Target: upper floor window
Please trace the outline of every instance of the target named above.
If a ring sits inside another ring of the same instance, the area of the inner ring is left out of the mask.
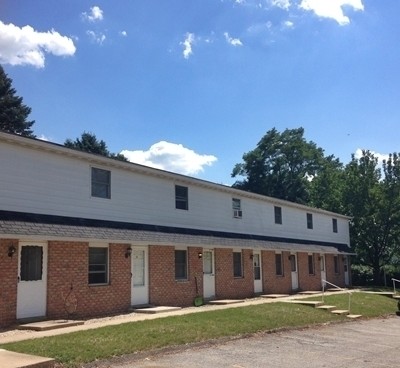
[[[338,232],[338,226],[337,219],[332,219],[332,224],[333,232],[336,233]]]
[[[274,212],[275,220],[275,224],[282,224],[282,208],[277,206],[274,206]]]
[[[232,198],[232,202],[233,216],[235,218],[242,218],[241,200],[236,198]]]
[[[111,173],[109,170],[105,170],[91,167],[91,194],[93,197],[106,198],[111,198]]]
[[[188,210],[188,187],[183,186],[175,185],[175,203],[176,209],[187,210]]]
[[[311,213],[307,213],[307,228],[309,229],[313,229],[313,215]]]
[[[88,280],[89,284],[104,284],[108,283],[108,247],[89,247],[89,259],[88,276]]]

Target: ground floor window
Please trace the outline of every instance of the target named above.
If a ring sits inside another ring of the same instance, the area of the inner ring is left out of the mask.
[[[243,277],[242,255],[242,253],[240,252],[233,252],[233,271],[234,277]]]
[[[187,250],[175,250],[175,279],[178,280],[186,280],[187,278]]]
[[[88,278],[89,284],[108,284],[108,247],[89,247],[89,273]]]
[[[335,274],[339,274],[338,256],[336,254],[333,259],[334,261],[334,270]]]
[[[276,275],[281,276],[283,276],[283,262],[282,255],[281,253],[277,253],[276,255],[275,253],[275,259],[276,271]]]
[[[309,275],[314,275],[315,273],[314,260],[314,256],[311,254],[309,254],[308,257],[308,269]]]

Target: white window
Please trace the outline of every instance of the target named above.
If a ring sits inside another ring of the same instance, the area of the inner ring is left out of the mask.
[[[337,219],[333,218],[335,219],[332,219],[332,228],[334,233],[337,233],[338,231],[338,226]]]
[[[233,216],[235,218],[242,218],[241,200],[236,198],[232,198],[232,202]]]
[[[235,278],[243,277],[243,273],[242,256],[242,252],[233,252],[233,274]]]
[[[88,280],[89,284],[108,284],[108,278],[108,247],[89,247],[89,255],[88,276]]]
[[[187,210],[188,210],[188,187],[176,185],[175,188],[175,203],[176,209]]]
[[[111,172],[107,170],[100,169],[91,167],[91,195],[94,197],[104,198],[108,199],[111,198]]]
[[[178,280],[187,280],[188,275],[187,268],[188,270],[187,263],[187,250],[176,249],[175,252],[175,279]]]
[[[311,213],[307,213],[307,228],[309,229],[313,229],[313,215]]]
[[[282,224],[282,208],[278,206],[274,206],[274,210],[275,224]]]
[[[283,276],[283,260],[282,255],[281,253],[277,253],[276,252],[275,257],[276,275],[279,276]]]

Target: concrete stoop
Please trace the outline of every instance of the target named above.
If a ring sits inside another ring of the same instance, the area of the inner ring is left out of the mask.
[[[238,299],[223,299],[221,300],[217,300],[209,301],[208,304],[213,305],[226,305],[233,304],[242,303],[246,300]]]
[[[19,325],[17,328],[20,330],[47,331],[50,330],[75,326],[83,325],[85,321],[69,320],[45,320],[47,321],[42,321],[23,324]]]
[[[259,295],[263,298],[267,298],[274,299],[280,298],[289,297],[289,294],[267,294],[263,295]]]
[[[53,368],[55,364],[55,360],[54,359],[36,356],[4,350],[5,349],[0,349],[0,367],[5,368]]]
[[[182,309],[181,307],[177,307],[161,306],[152,306],[150,307],[140,308],[134,309],[134,312],[138,313],[147,314],[156,314],[166,312],[177,311]]]

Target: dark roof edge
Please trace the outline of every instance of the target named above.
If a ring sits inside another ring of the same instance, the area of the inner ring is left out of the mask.
[[[340,250],[349,250],[349,246],[344,243],[338,243],[303,239],[299,239],[260,235],[198,229],[149,224],[133,223],[83,218],[41,214],[30,213],[0,210],[0,221],[7,221],[35,223],[54,225],[61,225],[82,227],[105,228],[140,231],[144,231],[173,234],[181,234],[199,236],[209,236],[218,238],[239,239],[269,241],[280,243],[284,243],[327,246],[332,246]]]

